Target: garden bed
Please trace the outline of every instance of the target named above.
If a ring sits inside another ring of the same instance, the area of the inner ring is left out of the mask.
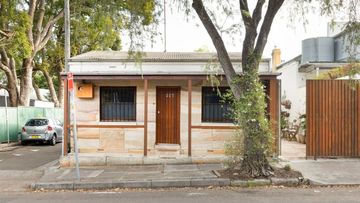
[[[273,170],[274,174],[268,177],[259,177],[255,179],[268,179],[273,178],[286,179],[301,178],[303,177],[301,173],[297,171],[295,171],[289,168],[279,168],[273,167],[274,171]],[[238,169],[227,169],[223,170],[219,170],[217,171],[220,175],[221,178],[228,178],[232,180],[253,180],[254,178],[246,174],[242,171]]]

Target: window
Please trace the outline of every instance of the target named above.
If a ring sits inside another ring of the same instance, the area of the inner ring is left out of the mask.
[[[48,120],[46,119],[32,119],[28,121],[25,125],[26,126],[43,126],[48,125]]]
[[[109,122],[124,121],[136,121],[136,87],[100,87],[100,120]]]
[[[230,115],[231,115],[231,105],[229,101],[225,101],[218,95],[217,88],[211,87],[203,87],[202,90],[202,122],[215,122],[228,123],[233,122],[233,120]],[[221,94],[227,93],[226,92],[230,89],[227,87],[218,87]]]

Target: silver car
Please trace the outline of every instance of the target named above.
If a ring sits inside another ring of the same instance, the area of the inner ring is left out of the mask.
[[[54,146],[56,143],[62,141],[63,135],[63,124],[59,121],[55,119],[29,119],[25,125],[22,129],[21,138],[21,144],[25,145],[29,142],[40,142],[47,143]]]

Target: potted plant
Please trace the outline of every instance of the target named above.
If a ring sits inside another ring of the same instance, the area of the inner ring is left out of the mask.
[[[283,110],[282,108],[280,122],[281,127],[282,137],[288,139],[290,138],[289,129],[289,121],[290,113],[287,111],[291,109],[291,101],[289,100],[284,100],[281,102],[281,106],[285,108]]]
[[[305,144],[306,142],[306,114],[302,114],[299,116],[300,124],[300,128],[298,136],[299,138],[299,142]]]

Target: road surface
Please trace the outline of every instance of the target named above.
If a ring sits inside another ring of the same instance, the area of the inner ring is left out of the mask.
[[[40,203],[44,202],[61,203],[73,202],[80,203],[118,202],[145,203],[181,203],[185,202],[198,203],[232,203],[255,202],[260,203],[267,202],[271,203],[288,202],[294,203],[317,202],[324,202],[328,203],[337,202],[345,203],[352,202],[360,202],[360,187],[343,187],[341,188],[268,188],[246,189],[240,188],[190,189],[192,188],[178,189],[148,190],[135,190],[125,191],[127,190],[111,191],[67,192],[33,192],[0,194],[0,202],[19,203]]]
[[[26,186],[32,183],[43,175],[44,168],[56,163],[59,158],[61,154],[61,143],[56,144],[55,146],[30,144],[26,146],[22,146],[14,150],[5,152],[0,152],[0,192],[11,191],[26,191]],[[0,199],[0,203],[2,202]]]

